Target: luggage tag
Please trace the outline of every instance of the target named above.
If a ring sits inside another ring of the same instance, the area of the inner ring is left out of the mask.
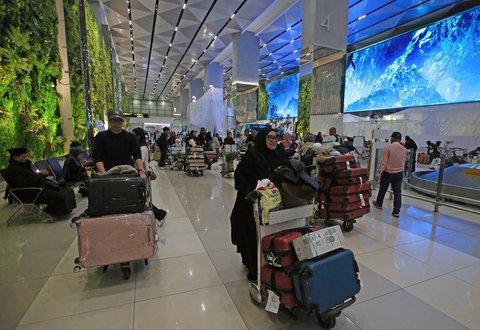
[[[365,200],[362,193],[360,193],[359,196],[361,202],[361,206],[364,207],[366,206]]]
[[[350,167],[350,161],[348,161],[346,162],[347,170],[348,170],[352,169]]]
[[[265,309],[267,311],[271,312],[275,314],[278,314],[278,312],[280,305],[280,298],[274,291],[268,290],[268,296],[267,303]]]

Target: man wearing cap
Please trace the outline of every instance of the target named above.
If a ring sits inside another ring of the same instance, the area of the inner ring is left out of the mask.
[[[145,178],[144,168],[139,144],[136,136],[132,133],[128,132],[123,129],[124,118],[122,110],[113,110],[108,113],[109,129],[98,133],[95,137],[93,151],[95,164],[99,173],[104,174],[110,169],[118,165],[129,165],[135,167],[139,172],[140,177]]]
[[[391,136],[391,144],[387,145],[383,150],[379,166],[375,180],[380,181],[380,188],[376,200],[372,202],[376,208],[381,209],[383,204],[384,197],[389,185],[392,185],[394,196],[394,205],[392,215],[395,217],[399,217],[401,205],[401,187],[407,155],[407,149],[400,143],[402,135],[398,132],[393,132]]]
[[[8,150],[10,154],[9,164],[5,170],[5,178],[12,188],[38,187],[44,189],[37,201],[40,204],[48,204],[44,211],[54,215],[67,215],[76,207],[76,203],[74,193],[72,189],[68,187],[62,187],[56,182],[44,179],[50,174],[46,169],[42,169],[34,171],[30,160],[26,148],[21,147],[19,148],[13,148]]]

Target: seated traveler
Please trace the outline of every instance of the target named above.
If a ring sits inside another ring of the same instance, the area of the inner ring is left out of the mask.
[[[68,187],[61,187],[56,181],[45,179],[48,175],[48,171],[43,169],[34,171],[31,166],[31,161],[28,156],[26,147],[9,149],[10,157],[9,164],[5,170],[5,180],[14,188],[37,187],[44,189],[38,200],[38,204],[48,204],[44,211],[53,215],[67,215],[76,207],[76,203],[74,193],[72,189]]]

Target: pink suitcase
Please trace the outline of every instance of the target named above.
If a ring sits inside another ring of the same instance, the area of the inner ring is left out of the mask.
[[[149,210],[142,213],[121,214],[90,218],[82,218],[76,221],[78,236],[78,245],[79,253],[78,264],[85,268],[129,262],[130,261],[147,259],[155,254],[157,242],[156,225],[156,220],[152,211]]]

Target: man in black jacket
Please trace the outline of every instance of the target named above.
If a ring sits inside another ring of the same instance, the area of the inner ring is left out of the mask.
[[[47,170],[43,169],[34,171],[32,168],[32,163],[28,156],[26,148],[21,147],[19,148],[13,148],[8,150],[10,154],[9,164],[5,170],[6,181],[8,181],[12,188],[38,187],[44,189],[37,201],[38,204],[48,204],[44,211],[54,215],[67,215],[76,207],[76,203],[74,193],[72,189],[68,187],[62,187],[57,183],[49,181],[45,179],[49,174]]]
[[[110,169],[118,165],[129,165],[135,167],[139,172],[140,177],[145,178],[144,167],[139,144],[136,136],[132,133],[123,130],[123,123],[124,121],[123,112],[119,110],[113,110],[108,113],[109,125],[109,129],[98,133],[95,137],[95,141],[93,151],[95,164],[99,173],[104,174]]]
[[[166,159],[168,152],[169,144],[168,140],[170,135],[170,129],[167,127],[163,127],[163,132],[157,140],[156,143],[157,144],[159,148],[161,153],[160,160],[158,164],[158,166],[162,169],[166,168],[165,167]]]

